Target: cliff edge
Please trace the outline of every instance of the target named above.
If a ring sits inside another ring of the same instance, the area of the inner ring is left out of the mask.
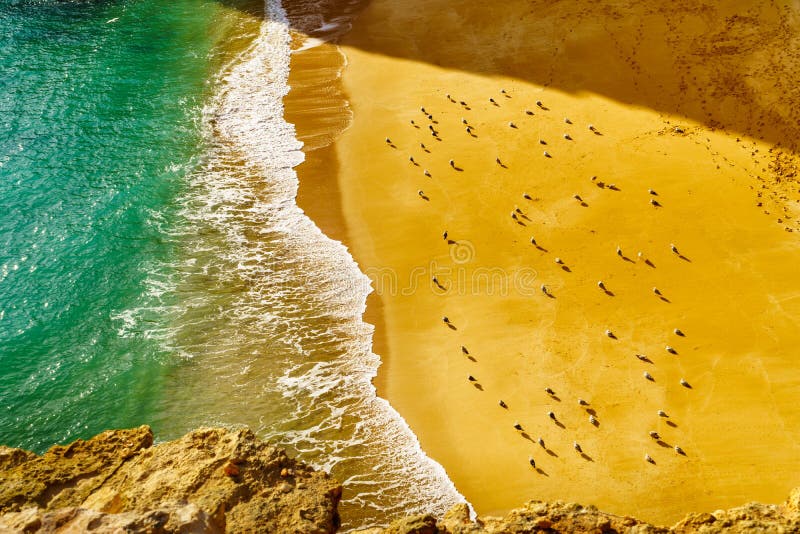
[[[67,446],[54,446],[41,456],[24,450],[0,447],[0,532],[47,533],[86,532],[173,533],[203,533],[246,532],[327,534],[336,532],[340,524],[337,508],[343,490],[331,477],[288,457],[285,452],[257,439],[251,431],[202,427],[177,440],[154,446],[151,428],[144,426],[135,429],[107,431],[87,441],[79,440]],[[500,518],[471,519],[467,505],[454,506],[443,518],[423,515],[401,519],[384,528],[365,529],[359,534],[440,534],[597,533],[609,532],[645,534],[734,533],[800,533],[800,491],[798,487],[783,505],[748,504],[738,508],[689,515],[671,528],[652,525],[630,517],[617,516],[572,503],[532,501]]]
[[[257,439],[250,430],[198,429],[177,440],[153,446],[153,434],[148,426],[135,429],[106,431],[87,441],[79,440],[67,446],[54,446],[41,456],[18,449],[0,448],[0,532],[140,532],[144,533],[189,532],[278,532],[333,533],[340,526],[337,509],[342,487],[327,475],[289,458],[283,451]]]

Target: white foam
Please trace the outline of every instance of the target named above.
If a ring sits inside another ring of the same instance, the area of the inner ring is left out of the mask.
[[[214,95],[203,109],[203,124],[209,146],[200,168],[189,176],[189,187],[180,213],[187,223],[169,234],[182,246],[182,256],[172,264],[147,267],[146,297],[157,304],[128,310],[115,315],[121,336],[141,335],[162,340],[164,347],[195,361],[225,392],[189,399],[198,424],[251,424],[263,436],[293,448],[300,458],[346,481],[342,518],[359,516],[358,523],[345,523],[345,529],[375,526],[400,515],[427,512],[440,514],[463,500],[442,467],[424,454],[417,439],[401,416],[385,400],[378,397],[372,382],[381,360],[372,351],[373,327],[362,320],[371,286],[343,244],[329,238],[296,205],[298,182],[294,167],[303,161],[302,145],[283,115],[283,98],[288,92],[291,38],[287,16],[277,0],[267,0],[264,20],[254,42],[213,80]],[[152,326],[148,321],[156,313],[173,317],[173,325]],[[288,413],[273,414],[275,405],[286,405]],[[161,229],[161,218],[155,215],[154,222]]]

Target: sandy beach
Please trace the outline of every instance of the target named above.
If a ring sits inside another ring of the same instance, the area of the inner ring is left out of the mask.
[[[608,2],[557,4],[514,1],[504,3],[372,0],[340,43],[347,60],[339,96],[326,93],[328,101],[345,98],[354,115],[346,132],[334,120],[336,143],[308,153],[300,168],[300,204],[328,235],[344,242],[376,287],[366,318],[377,326],[375,350],[384,361],[377,381],[380,393],[405,417],[427,453],[443,465],[458,488],[481,514],[497,514],[531,499],[570,499],[667,525],[687,512],[736,505],[750,500],[777,501],[798,483],[800,370],[795,363],[799,339],[800,293],[795,142],[798,138],[797,59],[788,43],[797,38],[797,14],[783,3],[677,2],[662,8],[657,1],[623,6]],[[342,66],[332,45],[323,45],[306,60],[337,72]],[[289,94],[286,117],[310,140],[316,120],[293,112]],[[295,92],[302,84],[295,64],[290,79]]]

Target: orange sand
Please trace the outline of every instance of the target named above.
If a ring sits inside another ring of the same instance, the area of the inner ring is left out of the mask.
[[[530,499],[570,499],[664,524],[690,511],[735,505],[750,500],[779,501],[799,482],[796,467],[800,462],[800,367],[796,363],[800,341],[800,249],[795,218],[799,190],[792,174],[797,157],[785,147],[798,138],[798,60],[789,53],[797,34],[797,13],[779,3],[747,2],[640,2],[612,8],[617,2],[445,2],[441,0],[372,0],[342,44],[348,61],[343,81],[354,115],[352,126],[336,141],[334,155],[346,230],[340,231],[364,271],[373,277],[383,308],[381,391],[408,421],[426,451],[444,466],[459,489],[480,513],[498,513]],[[431,136],[421,105],[432,114],[441,142]],[[475,127],[475,138],[465,133],[462,117]],[[650,430],[660,433],[662,445],[647,435]],[[552,409],[563,428],[547,418]],[[612,296],[597,288],[601,279]],[[554,299],[541,294],[545,283]],[[572,449],[578,441],[586,456]]]

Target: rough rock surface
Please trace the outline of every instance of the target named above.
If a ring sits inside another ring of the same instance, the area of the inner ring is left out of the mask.
[[[251,431],[201,428],[177,440],[153,446],[153,434],[147,426],[134,429],[105,432],[87,441],[79,440],[67,446],[54,446],[40,457],[28,451],[0,447],[0,532],[41,533],[122,532],[135,533],[199,533],[248,532],[289,533],[334,533],[339,525],[337,509],[342,487],[327,475],[288,458],[284,452],[258,440]],[[466,504],[455,506],[440,520],[429,514],[399,519],[386,528],[367,529],[360,534],[432,534],[627,533],[631,534],[800,533],[800,487],[781,505],[748,504],[734,509],[690,514],[671,528],[655,526],[630,517],[620,517],[576,504],[532,501],[500,518],[471,518]]]
[[[54,446],[40,457],[26,451],[4,448],[0,452],[0,532],[113,532],[283,532],[324,533],[335,532],[339,525],[337,507],[342,487],[327,475],[290,459],[283,451],[258,440],[250,430],[198,429],[177,440],[153,446],[152,430],[144,426],[136,429],[108,431],[87,441],[79,440],[68,446]]]
[[[754,533],[787,534],[800,532],[800,487],[791,493],[787,502],[781,505],[766,505],[754,503],[728,510],[720,510],[713,513],[691,514],[670,528],[651,525],[630,517],[622,517],[602,512],[593,507],[556,501],[552,503],[530,501],[523,507],[513,510],[503,518],[482,518],[472,521],[466,505],[459,505],[451,509],[442,519],[438,520],[429,515],[424,515],[397,520],[385,529],[378,528],[362,531],[357,534],[466,534],[581,533],[676,534]]]

